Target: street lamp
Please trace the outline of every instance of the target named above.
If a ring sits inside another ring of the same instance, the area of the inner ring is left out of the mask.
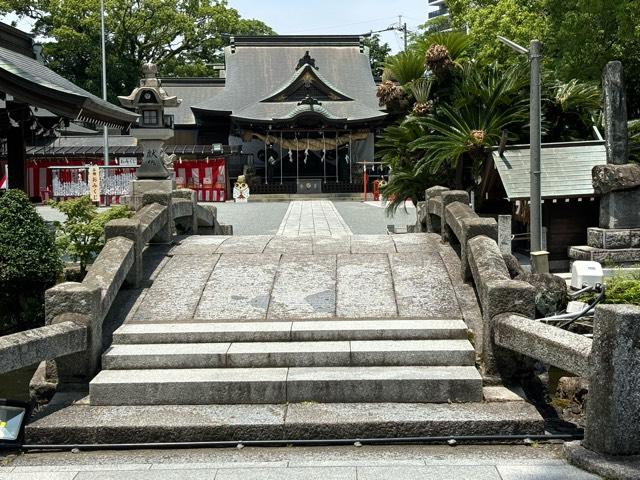
[[[100,5],[101,33],[101,43],[102,65],[102,80],[103,100],[107,101],[106,65],[105,27],[104,0],[101,0]],[[108,128],[105,124],[103,127],[104,165],[109,166],[109,147]]]
[[[530,72],[531,78],[530,85],[530,218],[531,252],[542,250],[541,177],[541,102],[540,69],[541,47],[540,40],[531,40],[529,50],[504,37],[498,36],[500,41],[518,53],[528,55],[530,62]]]

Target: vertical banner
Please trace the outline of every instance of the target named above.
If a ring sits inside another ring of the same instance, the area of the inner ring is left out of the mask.
[[[98,165],[93,165],[89,167],[88,177],[89,191],[90,198],[92,202],[100,202],[100,170]]]

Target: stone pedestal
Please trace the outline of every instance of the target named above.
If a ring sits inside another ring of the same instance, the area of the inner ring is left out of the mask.
[[[640,188],[635,188],[630,190],[614,191],[603,194],[600,200],[600,213],[599,226],[602,228],[616,229],[633,228],[640,226]]]
[[[143,200],[144,193],[157,192],[162,192],[170,195],[175,188],[175,181],[171,179],[163,179],[159,180],[153,179],[137,179],[139,180],[134,180],[130,183],[129,200],[129,206],[132,210],[137,211],[144,205]]]

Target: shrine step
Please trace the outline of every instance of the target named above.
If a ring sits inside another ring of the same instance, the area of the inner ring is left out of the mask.
[[[315,321],[269,322],[178,323],[160,323],[126,324],[116,330],[113,337],[114,343],[123,344],[181,343],[255,342],[287,341],[388,340],[437,339],[466,339],[468,329],[463,320],[398,320],[337,320]]]
[[[164,344],[135,344],[113,345],[103,356],[103,368],[108,369],[200,368],[285,367],[356,366],[394,366],[409,365],[420,366],[475,365],[475,351],[468,340],[380,340],[382,341],[283,342]]]
[[[102,370],[90,383],[90,401],[92,405],[192,405],[215,404],[257,404],[313,401],[329,403],[352,402],[397,402],[401,403],[424,402],[440,403],[449,402],[477,402],[483,399],[482,379],[477,370],[470,366],[404,366],[400,367],[350,367],[190,369],[112,370]]]

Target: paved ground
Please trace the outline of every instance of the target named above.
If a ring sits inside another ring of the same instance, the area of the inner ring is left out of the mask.
[[[559,445],[543,445],[535,447],[513,446],[405,446],[322,447],[217,449],[181,450],[143,450],[124,452],[109,451],[102,452],[27,454],[14,459],[6,459],[6,466],[0,468],[0,480],[154,480],[158,479],[199,480],[401,480],[594,480],[598,478],[566,464],[560,457]]]
[[[234,235],[247,235],[276,234],[289,210],[289,205],[294,203],[309,204],[318,202],[260,202],[243,204],[225,203],[216,204],[220,223],[234,225]],[[407,210],[400,208],[393,217],[388,217],[384,209],[379,202],[341,201],[323,201],[332,204],[336,211],[353,234],[385,234],[388,224],[404,227],[408,224],[415,224],[415,208],[408,206]]]
[[[277,234],[284,236],[300,236],[311,235],[334,236],[347,236],[352,234],[352,232],[336,209],[332,202],[327,200],[315,200],[313,201],[292,201],[289,206],[278,230]]]
[[[440,251],[441,247],[437,235],[408,234],[404,235],[307,236],[293,237],[273,236],[189,236],[174,248],[130,319],[131,322],[280,320],[334,318],[461,318],[462,314],[455,299],[456,295]]]

